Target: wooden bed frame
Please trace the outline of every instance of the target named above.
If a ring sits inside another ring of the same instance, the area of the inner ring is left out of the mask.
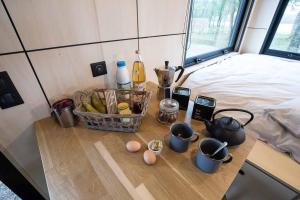
[[[252,150],[248,156],[246,162],[263,172],[277,181],[286,186],[298,194],[298,199],[300,192],[300,164],[293,160],[286,154],[277,151],[265,143],[261,141],[257,140],[257,141]]]

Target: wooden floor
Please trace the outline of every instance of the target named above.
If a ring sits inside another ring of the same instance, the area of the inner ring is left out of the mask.
[[[181,154],[174,152],[164,145],[162,155],[154,166],[145,165],[142,156],[147,142],[153,139],[162,139],[168,133],[169,127],[162,125],[156,121],[156,112],[159,104],[154,94],[153,96],[147,114],[144,118],[141,128],[136,134],[128,133],[105,132],[86,129],[81,124],[74,128],[62,129],[50,118],[44,119],[36,123],[36,132],[48,188],[51,199],[143,199],[214,199],[212,200],[221,199],[233,181],[252,148],[255,142],[254,138],[247,137],[246,142],[238,147],[228,149],[234,156],[233,162],[222,166],[218,172],[214,174],[207,174],[196,168],[191,158],[192,158],[199,143],[192,144],[189,151]],[[142,150],[136,153],[130,153],[125,150],[125,143],[130,140],[137,140],[143,144]],[[201,122],[192,120],[191,124],[200,134],[203,139],[205,132],[205,128]],[[179,118],[180,122],[184,120],[185,112],[181,112]],[[150,83],[146,86],[152,90],[156,89],[155,85]]]

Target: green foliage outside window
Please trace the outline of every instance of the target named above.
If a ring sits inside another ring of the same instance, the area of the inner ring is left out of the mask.
[[[229,44],[233,28],[235,24],[236,18],[237,13],[240,5],[240,0],[194,0],[192,16],[191,18],[190,39],[188,46],[187,57],[202,54],[224,48],[226,48]]]
[[[280,24],[277,29],[273,40],[271,44],[270,49],[285,51],[296,53],[300,53],[300,0],[290,0],[289,3],[286,8],[283,16],[281,20]]]

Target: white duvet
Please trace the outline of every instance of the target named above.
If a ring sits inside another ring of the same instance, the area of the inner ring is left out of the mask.
[[[199,70],[190,75],[183,85],[183,87],[189,87],[192,91],[192,100],[197,95],[202,95],[212,97],[217,100],[217,106],[216,110],[224,108],[243,108],[255,113],[255,119],[246,128],[247,134],[253,134],[258,138],[268,143],[278,150],[289,153],[296,161],[300,162],[300,113],[298,112],[300,109],[300,61],[289,61],[270,56],[253,54],[234,55],[233,57],[215,65],[205,68]],[[241,118],[241,121],[245,121],[247,116],[236,113],[224,113],[225,116],[231,114],[236,118]]]

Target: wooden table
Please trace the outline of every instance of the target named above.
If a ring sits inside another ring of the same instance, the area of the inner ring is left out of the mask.
[[[92,200],[93,199],[169,199],[212,199],[214,200],[222,198],[230,186],[253,146],[255,142],[254,138],[247,137],[246,142],[238,147],[228,149],[235,156],[231,163],[222,166],[218,172],[213,174],[206,174],[195,167],[191,158],[194,154],[199,142],[192,144],[188,152],[179,154],[171,150],[165,145],[156,165],[150,166],[146,165],[143,161],[143,153],[146,148],[146,143],[155,138],[162,139],[168,133],[169,127],[161,124],[156,121],[155,115],[158,108],[155,92],[153,92],[152,99],[139,131],[135,134],[131,133],[106,132],[87,129],[81,124],[73,128],[60,128],[50,117],[36,122],[36,134],[40,151],[50,198],[55,200],[80,199]],[[136,153],[130,153],[125,150],[125,143],[130,140],[137,140],[143,144],[142,150]],[[192,127],[201,134],[202,139],[205,133],[205,128],[202,122],[191,120]],[[156,91],[156,86],[152,83],[147,83],[148,90]],[[183,121],[185,116],[185,112],[181,111],[179,115],[179,120]]]

